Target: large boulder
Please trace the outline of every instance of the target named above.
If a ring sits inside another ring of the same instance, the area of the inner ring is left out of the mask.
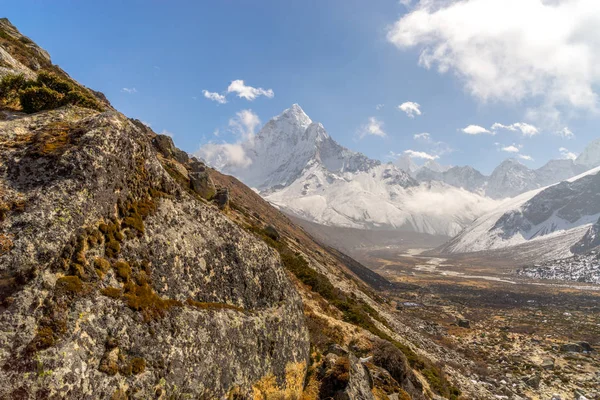
[[[175,147],[174,143],[171,137],[163,134],[158,134],[153,138],[153,142],[156,147],[163,156],[168,158],[172,158],[180,163],[184,164],[189,161],[189,157],[187,153]]]
[[[202,197],[206,199],[212,199],[216,193],[215,186],[207,170],[200,172],[190,172],[189,174],[190,180],[191,189]]]
[[[195,199],[166,172],[149,137],[119,112],[104,113],[72,107],[34,114],[0,122],[0,138],[9,145],[0,148],[0,185],[3,189],[3,217],[1,238],[10,243],[0,255],[0,399],[58,398],[91,399],[126,398],[223,398],[227,396],[250,397],[256,382],[267,382],[284,389],[287,375],[294,372],[302,383],[310,348],[301,299],[285,273],[277,253],[209,205]]]

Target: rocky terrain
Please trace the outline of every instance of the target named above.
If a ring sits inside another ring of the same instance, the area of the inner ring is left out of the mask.
[[[534,355],[556,354],[560,377],[520,361],[518,373],[509,371],[501,360],[502,342],[483,339],[482,334],[495,325],[480,324],[475,313],[441,313],[444,305],[457,306],[451,285],[431,288],[445,297],[431,313],[411,314],[410,302],[418,303],[427,287],[375,273],[345,254],[322,245],[238,179],[218,172],[173,146],[173,140],[114,110],[102,94],[81,86],[51,62],[48,55],[3,18],[0,22],[1,75],[0,90],[0,367],[0,398],[13,399],[304,399],[448,399],[545,398],[554,389],[563,396],[575,388],[590,399],[599,398],[593,387],[597,369],[597,333],[556,336],[557,349],[540,346]],[[596,308],[582,308],[577,317],[589,316],[580,328],[593,327]],[[458,317],[471,319],[473,325],[457,334]],[[562,345],[574,358],[566,364]],[[492,373],[485,375],[481,369],[482,361]],[[535,382],[537,370],[542,378],[538,387]],[[439,322],[450,314],[452,322]]]
[[[582,174],[546,188],[528,192],[506,201],[493,211],[479,218],[458,235],[442,246],[437,251],[443,254],[470,253],[502,250],[506,252],[512,249],[513,259],[526,263],[530,263],[570,257],[574,252],[583,253],[592,249],[596,244],[597,221],[600,214],[599,202],[600,190],[598,184],[600,177],[600,168],[594,168]],[[517,251],[517,248],[526,248],[526,251]]]
[[[169,137],[155,134],[150,128],[115,111],[102,94],[83,87],[50,62],[49,56],[4,19],[0,21],[0,46],[4,60],[0,88],[0,380],[0,398],[21,399],[47,398],[98,399],[198,398],[245,399],[424,399],[493,398],[493,392],[472,383],[466,374],[447,363],[451,360],[471,361],[418,333],[397,316],[386,292],[394,286],[345,255],[323,247],[239,180],[219,173],[175,147]]]
[[[546,279],[562,281],[573,281],[600,284],[600,252],[597,250],[592,250],[584,254],[577,254],[571,257],[556,260],[552,260],[518,269],[517,273],[521,275],[536,279]]]

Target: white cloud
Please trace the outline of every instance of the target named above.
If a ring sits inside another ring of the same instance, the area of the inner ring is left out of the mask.
[[[375,108],[377,109],[375,110],[380,110],[386,105],[382,104],[377,104]]]
[[[513,153],[517,153],[520,151],[519,148],[514,145],[509,145],[511,146],[506,146],[501,148],[502,151],[507,152]]]
[[[220,169],[227,165],[243,168],[247,167],[252,164],[252,160],[247,155],[241,143],[224,143],[220,144],[212,143],[207,143],[200,148],[197,152],[196,155],[205,160],[210,165],[218,169]]]
[[[518,158],[528,161],[533,161],[533,158],[531,156],[522,154],[518,154]]]
[[[229,126],[231,130],[237,137],[236,143],[215,143],[209,142],[200,147],[196,154],[203,159],[210,165],[217,169],[221,169],[226,166],[245,168],[251,165],[252,161],[245,152],[244,142],[252,142],[257,128],[261,123],[259,118],[251,109],[247,109],[236,112],[236,116],[229,120]],[[218,128],[212,134],[217,137],[221,134]]]
[[[423,133],[415,134],[414,133],[413,138],[416,140],[420,140],[429,143],[433,142],[432,141],[430,134],[426,132]]]
[[[564,138],[571,139],[575,137],[574,133],[567,127],[565,127],[560,130],[556,132],[556,134]]]
[[[132,94],[137,93],[137,89],[135,87],[131,88],[129,88],[125,87],[121,89],[121,92],[128,93],[128,94]]]
[[[567,148],[561,147],[559,150],[561,157],[561,158],[575,160],[578,156],[577,154],[568,150]]]
[[[238,97],[251,101],[255,100],[258,96],[264,96],[268,98],[274,98],[274,93],[272,89],[255,88],[250,86],[245,85],[243,80],[233,80],[227,89],[227,93],[237,93]]]
[[[410,8],[411,4],[412,4],[412,0],[399,0],[401,4],[405,6],[406,8]]]
[[[381,137],[385,137],[387,136],[383,129],[383,122],[374,117],[370,117],[368,123],[360,127],[359,134],[360,138],[364,138],[365,136],[370,135]]]
[[[434,160],[439,158],[439,156],[430,154],[425,152],[410,150],[405,150],[404,153],[405,154],[412,158],[416,158],[430,160]]]
[[[412,118],[416,115],[418,116],[422,115],[419,104],[415,102],[406,102],[398,106],[399,109],[407,114],[408,117]]]
[[[164,129],[158,134],[163,135],[165,135],[171,137],[171,138],[174,137],[174,134],[171,132],[165,129]]]
[[[236,133],[243,140],[251,140],[254,138],[255,130],[261,123],[259,118],[251,109],[242,110],[237,112],[235,117],[229,120],[229,126],[235,134]]]
[[[214,101],[220,104],[226,104],[227,102],[226,96],[215,92],[210,92],[206,90],[203,90],[202,92],[205,98],[210,99],[208,100]]]
[[[498,123],[494,123],[491,128],[493,132],[500,129],[504,129],[512,131],[520,131],[522,135],[530,137],[535,135],[539,133],[539,129],[531,124],[520,122],[509,125],[505,125]]]
[[[480,126],[476,125],[470,125],[465,128],[462,129],[462,133],[463,132],[470,135],[489,134],[494,135],[494,132],[492,132]]]
[[[420,53],[419,64],[428,69],[436,67],[440,73],[452,72],[457,75],[471,94],[482,101],[495,100],[513,102],[529,99],[542,108],[564,107],[579,109],[597,109],[597,94],[594,89],[600,82],[600,6],[599,0],[465,0],[459,1],[437,0],[423,0],[400,19],[388,30],[388,40],[401,49],[417,48]]]
[[[438,158],[443,155],[454,151],[447,143],[440,141],[434,140],[430,134],[426,132],[421,133],[413,135],[414,140],[427,144],[430,152]]]

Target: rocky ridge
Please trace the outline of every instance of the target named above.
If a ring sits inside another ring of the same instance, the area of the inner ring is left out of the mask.
[[[115,399],[142,398],[346,398],[350,399],[423,398],[456,398],[461,392],[469,398],[493,398],[491,391],[472,385],[463,373],[445,364],[448,359],[471,362],[438,345],[401,323],[387,299],[357,278],[364,268],[323,248],[248,187],[178,150],[167,136],[156,135],[150,128],[113,110],[100,93],[89,91],[47,64],[32,70],[33,60],[22,59],[32,81],[43,72],[69,81],[79,93],[91,93],[103,106],[61,105],[30,114],[23,113],[18,102],[4,103],[0,112],[0,368],[0,397],[19,399],[40,398]],[[10,37],[11,47],[2,42],[0,47],[15,58],[16,51],[32,58],[29,42],[19,39],[13,26],[3,19],[0,38]],[[369,273],[371,281],[387,283]],[[21,73],[16,67],[9,75]]]

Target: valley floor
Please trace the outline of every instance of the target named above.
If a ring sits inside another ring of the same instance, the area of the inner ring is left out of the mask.
[[[540,399],[551,399],[553,394],[559,394],[562,399],[600,399],[600,285],[569,283],[524,279],[513,274],[517,266],[503,261],[461,257],[449,259],[420,255],[423,250],[389,246],[377,248],[355,250],[353,256],[376,272],[397,284],[397,288],[389,293],[396,303],[397,313],[417,330],[430,337],[444,347],[455,349],[478,364],[477,371],[468,371],[474,383],[488,386],[501,398],[516,398],[511,393],[518,392],[523,398]],[[577,345],[567,348],[564,344],[588,343],[595,347],[595,351],[587,352]]]

